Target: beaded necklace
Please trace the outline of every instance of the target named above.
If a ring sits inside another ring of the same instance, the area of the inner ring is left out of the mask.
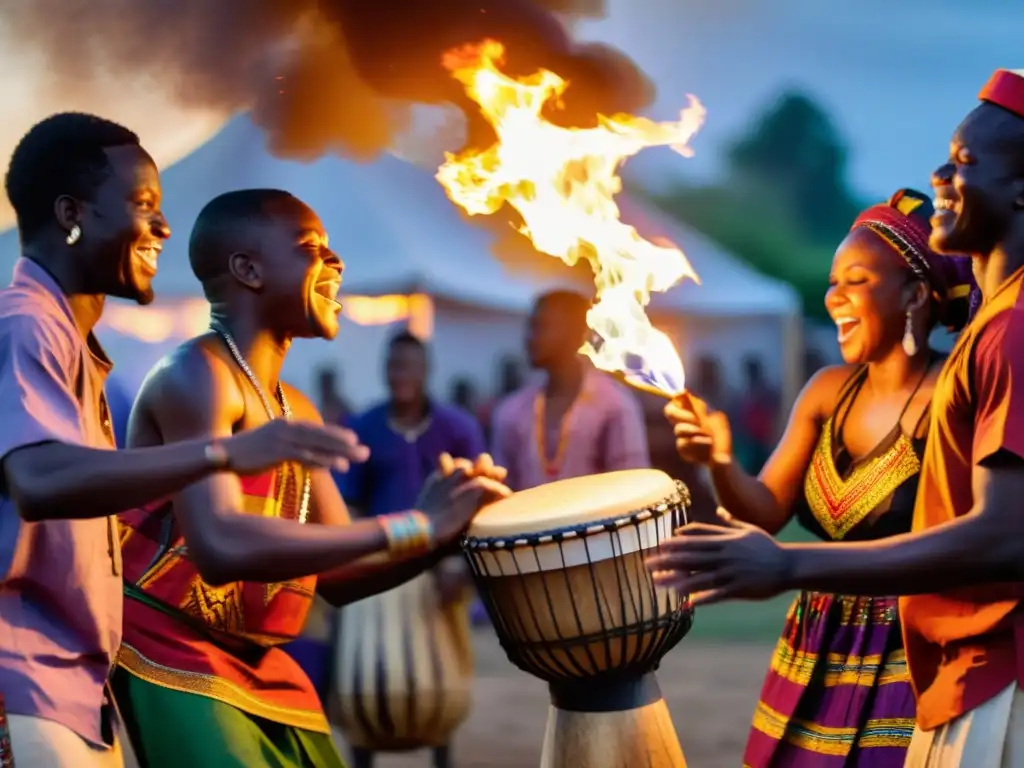
[[[546,433],[546,397],[542,389],[537,395],[534,402],[534,427],[536,448],[542,470],[548,479],[552,480],[558,477],[564,460],[569,438],[569,427],[572,413],[576,405],[576,401],[571,405],[562,418],[559,428],[559,436],[554,457],[549,462],[548,455]]]
[[[243,372],[257,395],[269,420],[277,418],[261,385],[242,355],[235,341],[229,331],[215,319],[211,324],[211,328],[224,342],[235,362]],[[307,521],[309,500],[311,489],[311,477],[308,471],[303,470],[304,479],[298,515],[298,523],[303,524]],[[279,381],[276,391],[277,397],[280,404],[283,418],[290,421],[292,417],[292,411],[285,396],[282,386]],[[287,490],[282,486],[282,495]]]

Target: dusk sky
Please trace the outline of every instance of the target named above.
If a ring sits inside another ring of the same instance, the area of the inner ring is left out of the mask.
[[[678,175],[710,177],[717,171],[722,147],[785,88],[805,89],[828,108],[851,148],[851,181],[861,193],[883,196],[900,186],[926,186],[930,170],[944,157],[949,137],[962,115],[974,105],[976,92],[993,69],[1024,67],[1019,34],[1024,25],[1024,6],[999,0],[975,0],[970,6],[950,0],[866,0],[842,6],[811,0],[670,0],[611,0],[608,19],[581,25],[579,35],[612,43],[632,55],[656,82],[659,94],[650,116],[668,119],[686,103],[686,93],[696,94],[709,110],[705,127],[694,143],[696,157],[685,161],[667,152],[653,152],[634,161],[634,170],[652,185]],[[46,61],[12,41],[0,26],[0,97],[5,105],[5,119],[0,125],[0,156],[6,160],[21,134],[34,122],[51,112],[68,109],[90,110],[123,122],[135,129],[163,166],[181,157],[214,133],[227,116],[182,111],[152,84],[127,80],[92,83],[85,77],[70,86],[46,88]],[[11,223],[5,200],[0,208],[0,229]]]

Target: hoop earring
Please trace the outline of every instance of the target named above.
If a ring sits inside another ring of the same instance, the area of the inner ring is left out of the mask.
[[[78,225],[74,225],[69,233],[66,238],[66,242],[70,247],[77,243],[81,236],[81,229]]]
[[[906,314],[905,330],[902,341],[902,346],[904,351],[910,357],[914,357],[918,351],[918,347],[913,328],[912,315],[909,309]]]

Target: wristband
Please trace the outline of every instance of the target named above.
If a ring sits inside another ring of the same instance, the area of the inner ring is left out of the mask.
[[[434,537],[433,525],[429,517],[423,513],[418,511],[382,515],[377,519],[384,531],[388,544],[388,552],[393,557],[409,557],[427,553],[432,549]]]
[[[221,441],[216,440],[207,444],[204,448],[204,457],[213,469],[219,471],[228,469],[230,464],[230,458],[227,449]]]

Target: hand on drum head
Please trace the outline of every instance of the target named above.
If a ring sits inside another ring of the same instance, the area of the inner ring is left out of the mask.
[[[418,500],[417,508],[430,516],[433,522],[436,540],[439,546],[444,546],[463,533],[476,513],[486,504],[511,495],[511,490],[501,482],[486,474],[475,474],[475,467],[456,466],[447,474],[439,470],[428,478]]]
[[[719,411],[712,411],[704,401],[694,395],[685,392],[672,399],[664,409],[665,416],[673,427],[677,453],[685,461],[698,464],[728,464],[731,460],[733,447],[730,424],[725,414]]]
[[[439,471],[443,477],[449,476],[457,469],[463,470],[467,477],[487,477],[503,484],[507,476],[507,469],[494,464],[492,456],[488,453],[480,454],[474,462],[466,458],[453,458],[449,453],[445,452],[439,456]]]
[[[791,570],[791,552],[760,528],[736,520],[723,509],[718,509],[722,525],[695,523],[677,529],[676,535],[661,544],[659,554],[647,559],[646,564],[656,584],[673,587],[680,592],[690,594],[693,605],[714,603],[732,599],[763,600],[787,591]]]

